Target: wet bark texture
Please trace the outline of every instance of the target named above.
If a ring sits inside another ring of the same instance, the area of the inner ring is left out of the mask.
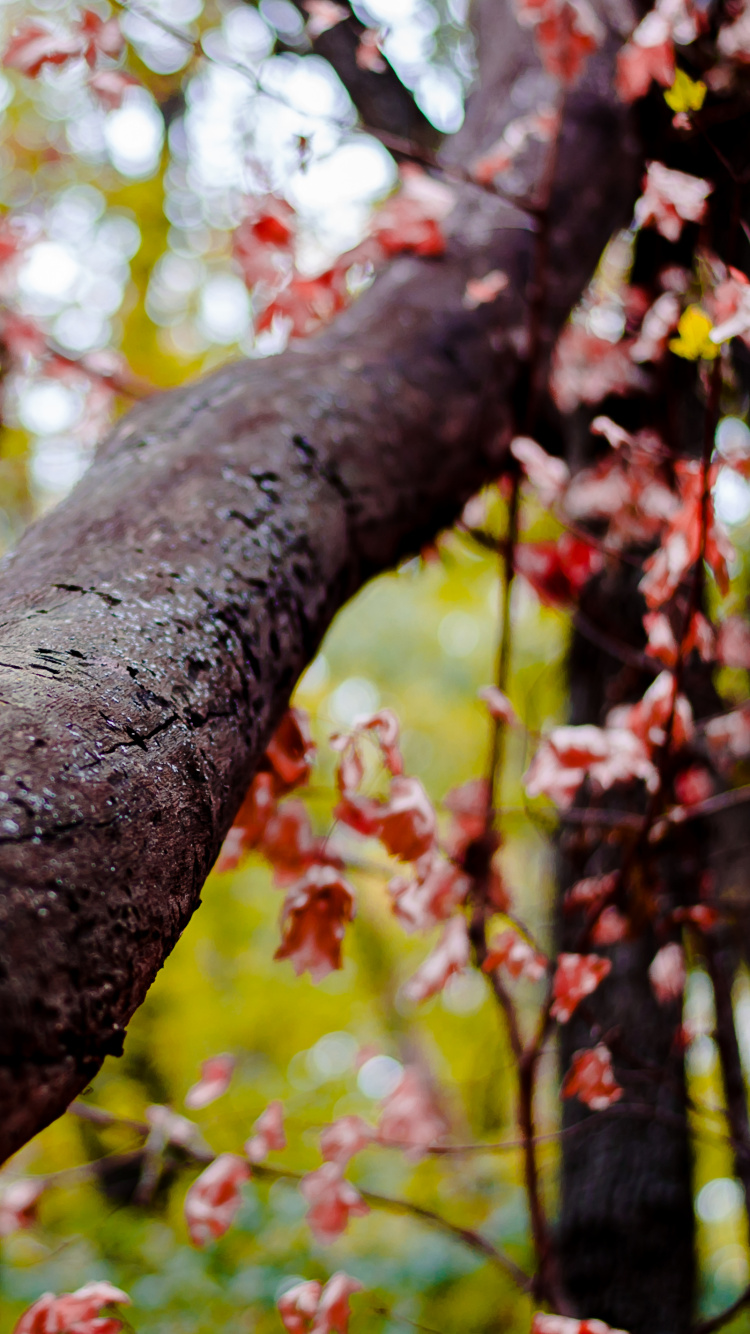
[[[243,362],[137,408],[117,427],[68,501],[26,533],[0,574],[0,1011],[0,1157],[5,1157],[56,1116],[93,1076],[106,1054],[121,1051],[125,1026],[199,903],[201,888],[291,690],[335,612],[366,579],[417,548],[455,517],[466,497],[500,470],[523,384],[528,289],[534,239],[529,220],[480,190],[467,190],[454,213],[448,254],[438,262],[406,257],[395,263],[332,329],[272,361]],[[612,228],[629,215],[639,171],[625,116],[611,96],[611,53],[597,57],[567,110],[550,248],[551,295],[542,339],[546,346],[583,287]],[[540,78],[531,46],[506,6],[493,6],[476,109],[450,150],[462,160],[488,147],[517,110],[511,96],[521,78]],[[462,301],[467,277],[505,269],[510,287],[494,304],[467,312]]]

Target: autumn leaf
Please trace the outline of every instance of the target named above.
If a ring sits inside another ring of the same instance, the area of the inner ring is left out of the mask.
[[[668,346],[673,353],[688,360],[706,359],[713,360],[719,355],[719,347],[710,337],[713,325],[707,314],[698,305],[691,305],[683,312],[678,324],[678,336],[669,340]]]

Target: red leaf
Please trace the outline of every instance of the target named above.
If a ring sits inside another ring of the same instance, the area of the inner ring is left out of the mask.
[[[606,906],[597,919],[591,931],[591,943],[599,947],[612,945],[628,937],[629,933],[629,920],[613,905]]]
[[[443,990],[450,977],[466,969],[470,960],[470,948],[466,921],[461,915],[449,920],[438,943],[417,971],[402,988],[403,997],[418,1004]]]
[[[548,605],[562,608],[575,603],[582,589],[589,579],[603,567],[603,556],[587,542],[566,532],[558,540],[519,544],[515,551],[515,568],[532,586],[541,600]]]
[[[515,979],[525,977],[532,981],[539,981],[545,974],[548,967],[548,961],[545,956],[539,953],[514,930],[507,930],[491,943],[489,952],[482,966],[482,972],[490,973],[499,967],[504,967],[510,976]]]
[[[115,1304],[130,1305],[130,1297],[106,1281],[94,1281],[69,1294],[56,1295],[49,1293],[44,1295],[24,1313],[14,1327],[13,1334],[69,1334],[116,1334],[122,1327],[122,1322],[117,1318],[105,1319],[97,1318],[101,1308]]]
[[[560,953],[553,983],[553,995],[554,999],[550,1012],[561,1024],[567,1022],[581,1001],[595,990],[612,969],[611,961],[594,954],[585,955],[570,953]]]
[[[337,871],[330,866],[314,864],[288,894],[282,910],[282,942],[275,954],[276,959],[289,958],[297,974],[309,971],[313,981],[319,981],[331,971],[343,968],[341,953],[345,926],[354,917],[354,895],[350,887]]]
[[[35,79],[45,64],[61,65],[73,58],[82,54],[81,41],[69,34],[54,33],[47,27],[39,23],[29,22],[15,32],[8,43],[2,57],[2,62],[5,67],[15,69]]]
[[[266,750],[266,757],[275,775],[277,794],[281,794],[306,783],[309,779],[316,748],[310,733],[308,715],[298,708],[289,708]]]
[[[345,1115],[325,1127],[320,1136],[320,1148],[323,1159],[337,1163],[343,1168],[351,1158],[371,1144],[376,1136],[376,1131],[357,1115]]]
[[[617,1084],[612,1067],[611,1053],[604,1043],[599,1043],[593,1049],[575,1052],[571,1067],[564,1079],[561,1091],[562,1099],[576,1097],[594,1111],[604,1110],[622,1098],[623,1089]]]
[[[213,1239],[218,1239],[229,1229],[241,1205],[241,1185],[251,1177],[250,1168],[245,1160],[232,1153],[225,1153],[218,1156],[197,1179],[190,1188],[185,1199],[185,1216],[191,1242],[200,1248]]]
[[[364,837],[376,837],[380,828],[380,821],[383,804],[375,798],[344,795],[337,805],[334,810],[334,817]]]
[[[470,885],[469,879],[457,867],[446,861],[433,851],[416,863],[416,875],[410,879],[396,877],[388,884],[388,893],[392,896],[394,913],[407,931],[428,931],[440,922],[448,919],[458,905],[464,902]]]
[[[82,52],[90,67],[94,67],[100,54],[115,59],[121,55],[125,45],[118,21],[115,17],[104,20],[92,10],[84,10],[80,21],[74,30],[80,35]]]
[[[381,809],[378,836],[390,853],[402,860],[415,861],[431,850],[435,842],[436,828],[435,811],[421,782],[416,778],[395,777],[392,782],[388,801]]]
[[[351,1217],[365,1216],[370,1210],[353,1185],[343,1178],[342,1168],[335,1162],[325,1162],[318,1170],[303,1177],[300,1183],[300,1191],[310,1206],[306,1218],[319,1244],[329,1244],[345,1231]]]

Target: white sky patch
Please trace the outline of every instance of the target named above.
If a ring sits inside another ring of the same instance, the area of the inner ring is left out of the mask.
[[[742,1209],[743,1195],[740,1185],[733,1178],[716,1178],[703,1186],[696,1198],[696,1211],[702,1221],[711,1224],[721,1223],[738,1216]]]
[[[719,472],[714,489],[714,503],[717,516],[721,521],[729,525],[744,524],[750,517],[750,484],[729,467],[723,467]]]
[[[389,1096],[394,1090],[400,1081],[404,1073],[402,1064],[394,1058],[384,1055],[375,1055],[363,1064],[358,1074],[357,1083],[360,1090],[366,1097],[378,1100]]]
[[[128,91],[122,107],[107,114],[104,126],[104,138],[112,164],[122,175],[132,178],[143,179],[152,175],[158,166],[162,149],[164,130],[163,119],[152,97],[142,87]]]
[[[213,341],[220,344],[232,344],[238,342],[248,330],[251,314],[249,294],[242,280],[231,273],[214,275],[206,283],[201,293],[198,322],[199,329]]]
[[[374,683],[367,678],[351,677],[341,682],[329,698],[329,710],[334,721],[342,726],[350,726],[358,716],[376,711],[380,703],[380,694]]]
[[[68,247],[53,241],[42,241],[32,247],[20,270],[18,284],[22,293],[28,296],[46,298],[53,303],[62,303],[72,295],[81,272],[79,263]]]
[[[60,382],[51,380],[41,380],[23,387],[19,395],[18,416],[21,424],[32,433],[39,435],[49,435],[67,431],[75,424],[81,413],[81,397],[76,391]]]

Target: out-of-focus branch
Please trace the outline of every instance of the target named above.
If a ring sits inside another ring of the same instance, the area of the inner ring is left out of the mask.
[[[312,39],[312,50],[329,62],[346,88],[362,120],[368,129],[399,137],[418,149],[436,150],[441,138],[440,133],[417,105],[412,94],[401,81],[386,57],[382,56],[383,68],[377,72],[358,63],[357,54],[365,25],[351,12],[348,17]],[[308,16],[303,0],[292,1],[306,20]]]

